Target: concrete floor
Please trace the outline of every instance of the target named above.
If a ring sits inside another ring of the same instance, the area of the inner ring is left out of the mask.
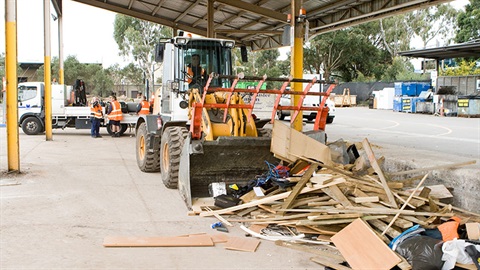
[[[135,138],[132,134],[119,138],[110,138],[102,128],[103,138],[95,139],[91,138],[88,131],[70,129],[53,131],[53,141],[45,141],[45,135],[27,136],[20,131],[21,174],[5,174],[7,167],[6,128],[0,126],[0,269],[154,269],[323,269],[319,265],[308,260],[315,255],[278,246],[263,239],[255,253],[226,250],[223,243],[212,247],[144,248],[103,248],[102,243],[105,236],[172,236],[205,232],[211,234],[218,232],[209,227],[218,220],[211,217],[188,216],[186,207],[177,191],[165,188],[158,173],[142,173],[137,167],[135,157]],[[437,153],[384,145],[377,147],[375,140],[371,139],[376,154],[406,162],[420,167],[435,166],[437,162],[432,163]],[[332,126],[327,126],[331,139],[339,136],[344,132],[335,132],[338,118]],[[244,236],[243,231],[236,224],[230,231],[229,236]],[[447,163],[464,162],[466,157],[455,157]],[[473,171],[466,171],[465,175],[479,175],[476,165]],[[477,189],[479,184],[472,183]]]
[[[277,246],[272,242],[262,241],[255,253],[226,250],[223,243],[212,247],[132,248],[103,248],[102,243],[105,236],[173,236],[205,232],[210,234],[218,233],[209,226],[218,220],[212,217],[187,216],[187,209],[177,191],[165,188],[158,173],[142,173],[137,167],[135,157],[135,137],[111,138],[104,133],[104,138],[92,139],[88,131],[68,130],[53,130],[53,141],[45,141],[45,135],[35,136],[20,135],[21,175],[5,174],[7,168],[5,127],[0,130],[1,151],[0,156],[0,269],[7,269],[208,269],[299,269],[322,268],[308,259],[314,255]],[[245,236],[237,224],[229,231],[230,236]]]

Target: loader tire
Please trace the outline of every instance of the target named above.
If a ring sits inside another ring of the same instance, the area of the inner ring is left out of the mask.
[[[147,150],[150,143],[151,138],[148,134],[146,124],[144,121],[139,127],[136,134],[136,156],[137,164],[139,168],[142,172],[160,172],[160,164],[159,145],[154,146],[153,152]]]
[[[178,185],[178,179],[180,160],[182,150],[184,142],[185,135],[187,134],[185,127],[169,127],[163,132],[160,145],[160,168],[161,172],[162,180],[164,184],[167,188],[176,189]]]

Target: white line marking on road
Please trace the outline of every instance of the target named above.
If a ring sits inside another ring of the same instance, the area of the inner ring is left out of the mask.
[[[396,127],[400,125],[401,124],[395,121],[389,120],[384,120],[388,122],[392,122],[395,123],[391,126],[386,127],[382,128],[379,129],[388,129]]]
[[[431,124],[427,124],[427,125],[435,127],[442,128],[447,130],[447,132],[441,134],[433,135],[434,136],[440,136],[447,135],[453,132],[452,130],[446,127],[438,125]]]

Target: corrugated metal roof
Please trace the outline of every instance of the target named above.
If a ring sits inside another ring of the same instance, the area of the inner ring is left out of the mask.
[[[474,42],[469,42],[460,44],[456,44],[448,46],[432,48],[406,51],[398,53],[399,55],[409,57],[425,58],[441,60],[444,59],[466,57],[480,57],[480,41],[476,41]]]
[[[200,35],[207,36],[208,24],[208,1],[213,3],[214,34],[219,38],[233,39],[239,44],[244,44],[255,50],[267,49],[285,46],[282,35],[290,24],[287,20],[287,14],[291,13],[292,0],[175,0],[72,0],[74,1],[154,22],[177,29]],[[369,21],[420,8],[450,2],[446,0],[325,0],[303,0],[302,6],[306,11],[306,19],[309,23],[309,37]],[[61,6],[61,0],[52,0],[56,7]]]

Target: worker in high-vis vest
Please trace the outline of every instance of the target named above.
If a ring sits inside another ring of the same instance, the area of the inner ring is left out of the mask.
[[[198,84],[202,85],[205,78],[204,79],[205,73],[205,69],[202,68],[200,64],[200,57],[198,54],[194,54],[191,58],[191,62],[187,67],[187,82],[189,83],[189,87],[191,87],[196,84]]]
[[[141,101],[137,106],[137,114],[142,115],[146,115],[150,114],[150,104],[146,99],[146,97],[142,95],[141,100]]]
[[[102,108],[99,101],[98,101],[97,97],[93,97],[91,103],[90,107],[91,111],[91,137],[94,138],[100,138],[102,137],[99,133],[100,124],[103,117],[103,113]]]
[[[117,100],[116,96],[111,96],[110,99],[111,99],[111,103],[109,107],[108,115],[109,121],[111,128],[112,133],[112,137],[120,137],[120,121],[121,121],[123,117],[120,104]]]

